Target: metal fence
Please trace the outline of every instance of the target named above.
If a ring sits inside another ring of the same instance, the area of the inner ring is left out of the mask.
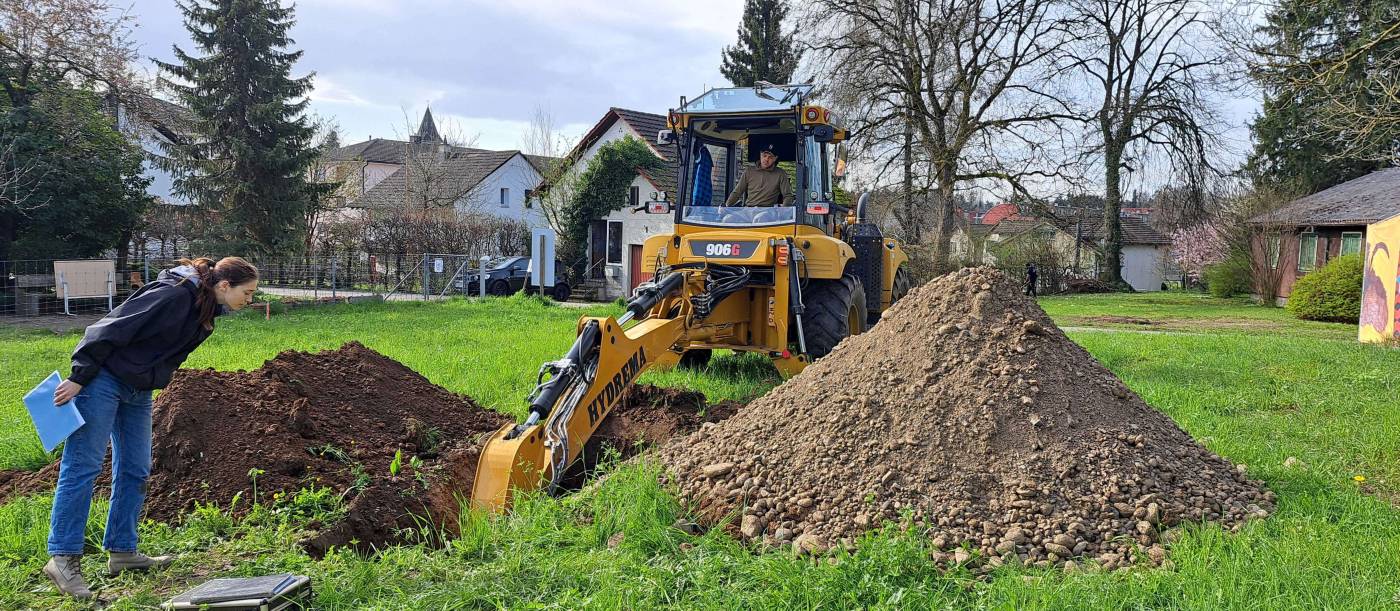
[[[464,279],[480,269],[481,258],[457,254],[356,253],[311,257],[249,258],[259,269],[259,290],[282,300],[312,300],[369,297],[397,300],[440,299],[455,295],[477,295],[480,288]],[[175,259],[151,258],[72,260],[22,260],[0,261],[0,318],[45,316],[104,312],[121,302],[146,283],[156,280],[161,271],[179,265]]]

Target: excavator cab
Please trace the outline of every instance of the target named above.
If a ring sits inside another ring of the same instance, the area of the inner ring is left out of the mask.
[[[812,85],[774,85],[761,82],[753,87],[714,89],[668,112],[668,128],[657,135],[658,146],[675,146],[678,154],[678,192],[668,201],[650,203],[648,212],[673,214],[674,234],[648,238],[643,248],[643,272],[659,276],[670,270],[700,266],[721,277],[744,276],[742,295],[724,294],[713,312],[694,326],[683,356],[682,364],[701,365],[714,349],[761,352],[771,357],[781,372],[790,376],[832,349],[842,338],[862,331],[909,289],[903,249],[865,218],[864,196],[854,211],[838,200],[838,183],[845,167],[837,149],[848,135],[831,110],[811,102]],[[774,151],[791,184],[790,199],[759,206],[732,196],[742,176],[758,162],[760,151]]]
[[[649,213],[672,215],[674,230],[647,238],[642,248],[642,271],[651,278],[637,287],[620,317],[581,317],[575,342],[563,358],[542,365],[526,421],[497,430],[482,451],[473,488],[473,506],[488,511],[505,510],[518,491],[553,490],[590,437],[641,372],[652,367],[702,366],[717,349],[765,354],[785,376],[794,375],[849,336],[862,332],[910,289],[906,255],[897,241],[887,238],[866,217],[864,195],[852,210],[838,202],[836,182],[841,166],[836,147],[847,135],[830,110],[810,102],[813,86],[758,84],[750,88],[713,89],[667,113],[667,129],[658,134],[658,146],[676,146],[678,162],[676,194],[660,194],[645,206]],[[775,152],[793,187],[786,202],[727,202],[750,163],[758,160],[760,149]]]
[[[677,227],[769,227],[806,225],[832,235],[839,216],[833,212],[846,210],[836,203],[837,148],[847,134],[834,121],[830,110],[804,102],[811,92],[812,85],[773,85],[762,83],[752,88],[713,89],[691,102],[683,98],[679,109],[668,113],[668,129],[658,134],[658,145],[679,148],[680,166],[678,206],[673,210]],[[758,163],[760,150],[775,153],[780,167],[787,173],[792,195],[787,201],[760,205],[740,199],[730,206],[725,203],[749,165]]]

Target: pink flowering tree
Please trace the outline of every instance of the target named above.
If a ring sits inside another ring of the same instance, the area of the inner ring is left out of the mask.
[[[1171,234],[1172,246],[1169,255],[1187,279],[1199,282],[1203,270],[1208,266],[1223,261],[1229,256],[1230,250],[1229,234],[1220,226],[1220,220],[1209,220],[1193,226],[1179,229]]]

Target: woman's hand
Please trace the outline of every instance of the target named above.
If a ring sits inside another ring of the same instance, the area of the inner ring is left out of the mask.
[[[55,390],[54,401],[55,406],[64,404],[71,400],[79,394],[84,386],[68,380],[63,380]]]

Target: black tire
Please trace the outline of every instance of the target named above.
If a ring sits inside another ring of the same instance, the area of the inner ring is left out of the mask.
[[[908,294],[912,289],[913,285],[913,281],[905,266],[900,266],[896,271],[895,278],[892,287],[892,296],[891,305],[897,302]]]
[[[571,288],[567,283],[557,282],[550,291],[550,295],[556,302],[563,302],[568,300],[571,295]]]
[[[488,282],[488,295],[507,296],[511,293],[508,281],[501,279]]]
[[[865,293],[859,278],[848,274],[837,280],[811,280],[803,293],[805,342],[808,353],[814,359],[824,357],[842,340],[849,336],[863,332],[867,327],[868,312]]]
[[[678,364],[678,368],[692,370],[700,370],[707,367],[712,356],[712,349],[692,349],[684,352]]]
[[[896,271],[891,289],[891,307],[908,294],[912,287],[912,279],[904,266],[900,266]],[[871,310],[868,316],[868,327],[872,327],[883,317],[883,311],[878,311]]]

